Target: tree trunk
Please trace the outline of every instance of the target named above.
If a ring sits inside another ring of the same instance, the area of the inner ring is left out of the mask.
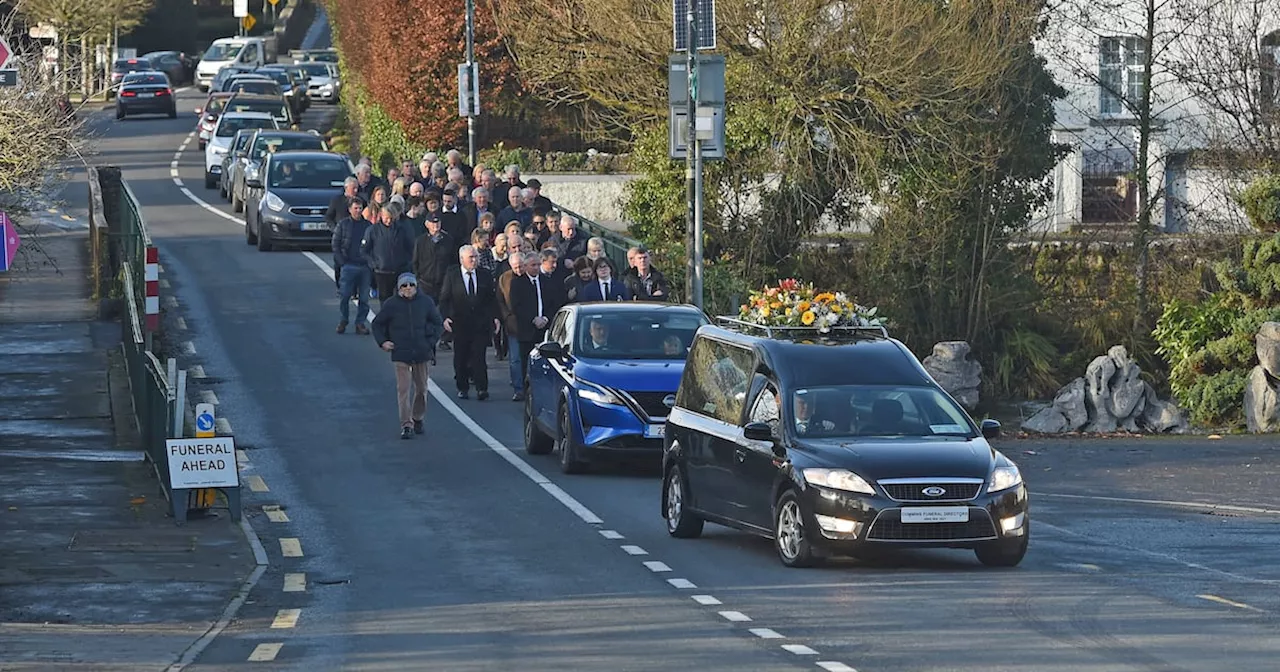
[[[1134,245],[1136,259],[1135,278],[1135,307],[1132,340],[1135,347],[1149,332],[1149,302],[1150,240],[1153,232],[1152,221],[1153,205],[1150,190],[1150,143],[1156,120],[1152,119],[1152,75],[1154,55],[1153,51],[1156,26],[1156,0],[1146,0],[1145,32],[1142,38],[1145,44],[1142,78],[1143,86],[1141,97],[1136,101],[1139,133],[1136,161],[1137,200],[1138,206]]]

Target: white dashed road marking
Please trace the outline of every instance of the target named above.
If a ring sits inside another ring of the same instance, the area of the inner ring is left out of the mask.
[[[763,639],[781,639],[785,637],[772,629],[768,628],[750,628],[749,632]]]
[[[269,662],[275,660],[283,646],[283,643],[264,643],[256,646],[248,659],[249,662]]]
[[[219,402],[218,398],[214,392],[210,390],[203,390],[201,393],[201,397],[204,403],[206,403],[217,406]]]
[[[656,573],[669,572],[673,570],[670,567],[664,563],[659,561],[648,561],[643,563],[647,568]]]
[[[693,589],[697,587],[693,582],[683,578],[673,578],[666,581],[673,587],[679,589]]]
[[[600,530],[599,532],[601,536],[605,538],[605,539],[616,540],[624,539],[625,537],[621,534],[616,531],[612,530]]]
[[[299,538],[286,537],[279,540],[282,556],[291,558],[303,557],[303,552]]]
[[[621,549],[628,554],[634,556],[647,555],[648,553],[642,547],[634,545],[622,545]]]
[[[751,618],[739,611],[728,610],[718,612],[721,617],[731,622],[748,622],[752,620]]]
[[[261,476],[257,475],[251,475],[244,480],[252,492],[269,492],[269,489]]]
[[[703,606],[713,606],[722,604],[721,600],[709,595],[692,595],[691,599]]]
[[[283,583],[283,592],[305,592],[306,588],[306,577],[305,573],[285,573]]]
[[[215,419],[215,425],[216,433],[220,436],[233,436],[234,434],[228,420],[220,417]]]
[[[818,667],[829,672],[857,672],[857,670],[841,662],[829,661],[816,662]]]
[[[799,644],[783,644],[782,648],[791,653],[798,655],[818,655],[817,651],[807,646]]]
[[[301,614],[301,609],[280,609],[270,627],[273,629],[287,629],[295,627]]]

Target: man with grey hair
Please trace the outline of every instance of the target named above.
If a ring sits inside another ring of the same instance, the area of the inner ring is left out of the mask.
[[[432,151],[427,151],[423,156],[420,163],[426,163],[429,167],[433,164],[437,162],[439,157],[437,153]],[[424,176],[427,174],[424,170]]]
[[[508,205],[499,212],[497,220],[503,226],[512,221],[516,221],[520,223],[522,233],[529,230],[532,226],[533,211],[526,206],[523,191],[520,187],[510,186],[507,190]]]
[[[587,253],[587,235],[577,227],[577,220],[569,214],[563,214],[560,219],[559,229],[550,240],[556,244],[561,262],[568,269],[573,269],[573,261]]]
[[[478,228],[481,217],[486,213],[492,213],[495,217],[495,223],[497,213],[491,210],[489,191],[483,187],[476,187],[470,191],[470,200],[463,206],[468,219],[468,223],[472,229]]]
[[[458,169],[470,180],[473,172],[473,168],[464,162],[462,153],[456,149],[450,149],[446,154],[446,160],[449,167]]]
[[[446,272],[439,295],[444,329],[453,335],[455,382],[459,399],[468,399],[471,383],[475,385],[478,400],[483,401],[488,398],[488,378],[485,352],[491,337],[500,327],[495,303],[496,291],[491,274],[478,267],[479,255],[473,244],[462,245],[458,252],[459,265]]]
[[[372,173],[372,168],[367,164],[362,164],[357,166],[355,175],[357,182],[357,194],[367,201],[371,199],[372,192],[379,185]]]
[[[358,187],[357,179],[353,176],[349,176],[344,180],[343,192],[334,196],[330,201],[326,210],[325,219],[331,232],[336,230],[338,222],[348,215],[350,199],[357,195]],[[335,283],[339,297],[341,294],[341,266],[337,260],[337,255],[334,255]]]

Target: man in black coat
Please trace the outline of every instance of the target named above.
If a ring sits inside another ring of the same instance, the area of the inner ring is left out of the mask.
[[[513,333],[518,343],[518,353],[508,353],[513,362],[519,355],[522,385],[516,396],[521,396],[527,387],[529,355],[535,345],[543,340],[551,318],[561,306],[558,302],[559,293],[540,272],[540,256],[532,253],[521,253],[521,262],[524,277],[513,277],[510,287],[509,309],[513,319],[509,327],[516,327]]]
[[[338,222],[347,216],[350,200],[357,195],[358,182],[355,177],[348,177],[344,183],[344,189],[342,193],[334,196],[330,201],[325,214],[325,220],[331,231],[336,230]],[[340,294],[342,289],[341,278],[341,264],[335,255],[334,261],[335,277],[335,282]]]
[[[458,252],[459,264],[446,271],[440,291],[440,306],[445,330],[453,335],[455,381],[459,398],[468,399],[470,384],[474,381],[478,400],[483,401],[489,397],[487,368],[485,353],[492,336],[499,328],[496,306],[496,290],[492,275],[478,266],[478,253],[472,245],[464,245]]]
[[[398,408],[402,439],[410,439],[414,433],[423,434],[427,389],[428,362],[434,360],[435,346],[442,332],[442,319],[434,301],[429,297],[417,292],[417,281],[410,272],[399,275],[396,284],[396,293],[385,300],[373,322],[372,328],[375,341],[383,351],[390,352],[396,375]]]
[[[438,213],[429,214],[425,222],[427,233],[417,239],[414,245],[412,257],[412,269],[421,284],[421,290],[435,299],[439,299],[439,291],[447,269],[451,266],[457,249],[450,235],[442,229]]]
[[[405,228],[396,224],[399,212],[389,206],[383,206],[379,212],[379,221],[371,224],[367,229],[361,245],[361,251],[373,272],[373,281],[381,306],[391,297],[396,294],[396,279],[400,274],[410,270],[413,251],[413,239]]]

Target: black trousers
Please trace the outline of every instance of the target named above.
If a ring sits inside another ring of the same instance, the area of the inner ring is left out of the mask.
[[[333,260],[334,274],[335,284],[340,291],[341,289],[341,279],[342,265],[338,261],[336,255]]]
[[[489,384],[485,352],[489,343],[488,332],[483,329],[459,329],[455,326],[453,342],[453,357],[456,387],[460,391],[468,391],[473,381],[478,392],[487,392]]]
[[[396,283],[399,273],[389,272],[374,271],[374,286],[377,292],[380,306],[385,304],[386,301],[397,293]]]

